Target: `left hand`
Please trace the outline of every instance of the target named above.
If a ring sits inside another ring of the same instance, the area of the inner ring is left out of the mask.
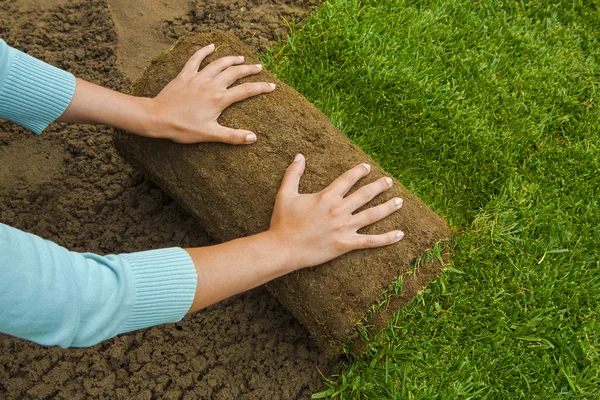
[[[245,58],[233,56],[220,58],[199,71],[199,67],[203,60],[214,51],[214,45],[209,45],[197,51],[188,61],[177,77],[166,86],[151,102],[151,112],[153,116],[153,124],[148,136],[166,138],[180,143],[219,142],[234,144],[251,144],[257,140],[255,133],[247,130],[223,127],[216,121],[221,113],[232,104],[259,94],[272,92],[275,88],[275,84],[264,82],[246,83],[227,89],[239,79],[262,71],[262,65],[242,65]]]

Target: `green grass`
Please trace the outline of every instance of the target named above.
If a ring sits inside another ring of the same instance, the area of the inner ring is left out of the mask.
[[[600,1],[541,1],[441,0],[419,1],[331,0],[323,5],[284,45],[266,56],[267,65],[328,115],[333,123],[457,229],[458,237],[453,247],[454,268],[426,288],[412,304],[397,312],[387,328],[370,339],[368,354],[347,363],[319,397],[382,399],[525,399],[600,398],[600,117],[599,113]]]

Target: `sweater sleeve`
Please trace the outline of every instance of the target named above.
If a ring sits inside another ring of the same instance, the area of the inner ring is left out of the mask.
[[[64,348],[91,346],[119,334],[164,323],[179,321],[190,308],[195,294],[197,277],[193,262],[187,252],[179,248],[173,248],[119,255],[100,256],[96,254],[71,252],[51,242],[0,223],[0,332],[26,339],[45,345],[58,345]]]
[[[39,134],[63,113],[71,101],[75,90],[75,79],[73,75],[48,64],[8,46],[4,41],[0,39],[0,117],[14,122]]]

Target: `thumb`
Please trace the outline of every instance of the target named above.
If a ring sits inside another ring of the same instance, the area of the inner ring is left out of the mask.
[[[287,195],[291,195],[298,194],[300,179],[302,176],[305,169],[305,159],[302,154],[298,154],[295,158],[291,165],[287,168],[280,188],[280,194]]]

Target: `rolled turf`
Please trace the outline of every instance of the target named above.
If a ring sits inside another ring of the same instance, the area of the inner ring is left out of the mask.
[[[299,187],[303,193],[320,191],[345,171],[362,162],[369,162],[374,167],[368,178],[357,186],[373,181],[388,174],[330,123],[326,117],[297,92],[267,71],[240,81],[264,81],[277,83],[275,92],[238,103],[225,110],[218,122],[226,126],[251,130],[258,134],[258,142],[250,146],[235,146],[220,144],[181,145],[165,140],[153,140],[118,131],[115,136],[115,144],[120,153],[181,204],[216,239],[224,241],[257,233],[268,229],[275,197],[285,170],[297,153],[305,154],[308,165]],[[332,355],[339,354],[347,340],[357,336],[356,326],[380,299],[380,294],[402,275],[412,270],[411,265],[436,244],[450,238],[451,231],[447,224],[396,180],[393,188],[372,202],[371,207],[398,195],[404,199],[404,205],[399,212],[361,231],[370,235],[400,228],[405,232],[405,238],[397,244],[385,248],[355,251],[320,266],[295,272],[268,284],[268,289],[309,331],[324,351]],[[178,40],[172,49],[154,60],[132,88],[132,95],[153,97],[178,74],[189,57],[200,47],[214,42],[217,50],[202,65],[227,55],[244,55],[247,63],[259,63],[257,57],[235,37],[229,34],[216,32],[209,34],[191,34]],[[405,295],[413,295],[439,272],[439,263],[404,282]],[[381,315],[374,314],[373,320],[381,319]]]

